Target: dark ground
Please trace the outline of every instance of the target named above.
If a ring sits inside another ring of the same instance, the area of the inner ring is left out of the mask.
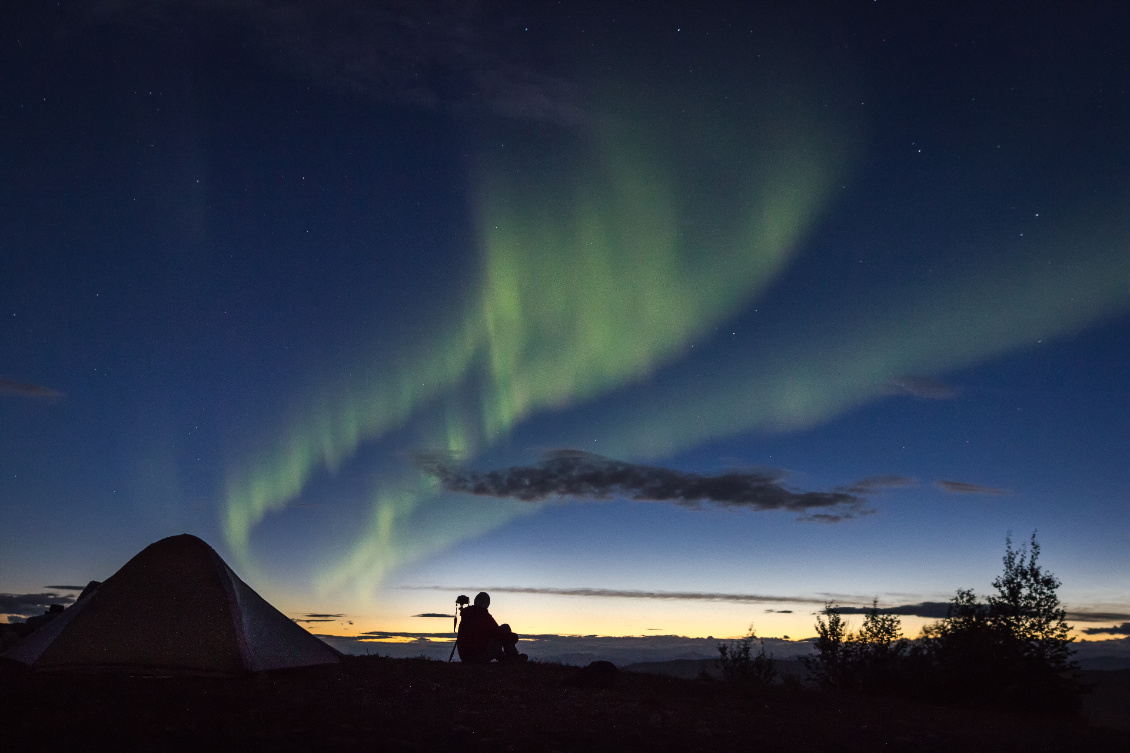
[[[5,751],[108,750],[372,751],[376,750],[503,751],[785,751],[1124,751],[1130,748],[1125,731],[1089,726],[1078,720],[1060,720],[935,707],[893,699],[837,697],[798,687],[780,688],[759,697],[740,697],[719,682],[621,671],[611,687],[576,687],[567,683],[579,670],[562,665],[478,666],[374,657],[347,657],[342,665],[272,672],[244,678],[165,677],[155,678],[103,675],[35,674],[0,666],[0,743]]]
[[[1079,718],[1095,726],[1113,727],[1130,734],[1130,669],[1114,670],[1085,670],[1080,673],[1081,684],[1089,691],[1083,694]],[[704,674],[714,677],[720,677],[717,661],[709,659],[688,659],[657,662],[646,662],[629,665],[623,668],[629,671],[653,673],[688,679],[696,678]],[[791,677],[803,682],[808,673],[799,660],[775,660],[774,666],[779,677]]]

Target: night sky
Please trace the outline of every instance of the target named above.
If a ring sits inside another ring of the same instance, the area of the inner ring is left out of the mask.
[[[11,3],[0,28],[0,588],[12,614],[36,614],[33,596],[107,577],[150,542],[187,531],[208,540],[245,580],[285,612],[330,633],[444,631],[456,594],[491,590],[494,613],[521,633],[716,636],[808,636],[822,603],[903,607],[909,635],[959,587],[989,592],[1009,536],[1022,543],[1035,531],[1078,635],[1130,622],[1130,46],[1130,17],[1120,3],[1047,4],[962,2],[698,3],[296,2],[292,0],[106,0],[81,4]]]

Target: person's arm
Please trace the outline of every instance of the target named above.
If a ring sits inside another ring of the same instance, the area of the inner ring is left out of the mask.
[[[504,632],[492,615],[488,611],[485,615],[485,619],[487,623],[489,631],[489,635],[496,639],[500,640],[504,637]]]

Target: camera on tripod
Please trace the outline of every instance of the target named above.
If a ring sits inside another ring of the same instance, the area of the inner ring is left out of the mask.
[[[471,603],[468,596],[462,594],[456,597],[456,611],[453,622],[453,630],[456,634],[456,643],[453,647],[448,661],[451,662],[458,644],[458,635],[457,626],[463,608]]]

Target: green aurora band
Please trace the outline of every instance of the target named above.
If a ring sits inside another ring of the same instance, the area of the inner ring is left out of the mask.
[[[462,316],[409,353],[379,355],[365,377],[326,386],[277,433],[283,440],[229,476],[223,523],[228,547],[245,568],[253,568],[251,533],[268,514],[284,511],[317,475],[344,467],[362,446],[408,428],[417,430],[418,445],[472,458],[541,412],[566,409],[607,396],[607,406],[582,431],[550,427],[542,436],[554,446],[577,446],[599,437],[602,452],[626,459],[655,459],[721,436],[752,430],[791,430],[810,426],[887,394],[893,377],[944,373],[1050,338],[1068,336],[1130,304],[1130,235],[1118,206],[1032,238],[1022,247],[993,249],[975,274],[956,265],[917,287],[882,292],[882,306],[865,299],[848,308],[751,339],[747,349],[707,369],[683,357],[694,343],[709,340],[715,327],[737,316],[785,269],[849,168],[857,129],[831,120],[792,88],[788,107],[764,114],[740,105],[663,110],[658,96],[634,101],[636,118],[607,118],[574,130],[514,123],[486,137],[477,172],[480,272]],[[538,509],[534,504],[444,496],[412,470],[413,480],[389,479],[371,494],[369,519],[345,556],[320,575],[320,588],[368,599],[391,570]]]
[[[480,280],[462,319],[412,354],[381,358],[364,381],[327,386],[278,434],[283,440],[260,454],[258,462],[229,475],[223,524],[228,547],[245,568],[252,568],[251,534],[266,515],[286,509],[317,473],[341,468],[363,443],[376,441],[438,409],[447,417],[443,430],[421,437],[421,443],[470,457],[506,436],[517,423],[542,410],[576,404],[645,377],[680,357],[694,341],[737,313],[783,270],[845,171],[849,144],[810,100],[794,91],[774,113],[759,113],[753,107],[704,105],[689,119],[672,108],[660,112],[641,106],[637,118],[605,118],[576,130],[512,123],[483,141],[501,146],[482,152],[478,173]],[[433,552],[532,508],[500,503],[487,512],[482,504],[437,518],[456,521],[456,526],[414,526],[430,507],[453,504],[425,487],[406,489],[374,491],[370,523],[350,554],[323,579],[325,586],[370,589],[395,565]]]
[[[597,437],[603,452],[615,456],[654,458],[668,455],[703,442],[756,429],[775,432],[799,430],[817,424],[890,393],[891,380],[905,374],[937,374],[968,367],[997,356],[1075,334],[1130,307],[1130,229],[1119,202],[1113,202],[1106,211],[1086,212],[1087,218],[1042,235],[1034,233],[1011,248],[994,249],[975,275],[957,265],[941,270],[932,284],[883,293],[889,299],[877,310],[873,300],[860,300],[855,307],[760,338],[727,363],[713,361],[707,371],[699,365],[675,366],[644,395],[625,392],[583,428],[585,433],[546,437],[553,446],[576,446]]]

